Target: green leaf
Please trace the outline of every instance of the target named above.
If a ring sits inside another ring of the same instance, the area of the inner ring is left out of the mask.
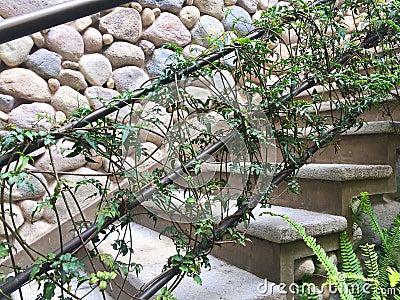
[[[189,270],[189,269],[186,265],[183,265],[179,266],[179,269],[184,272],[188,272]]]
[[[1,243],[0,244],[0,258],[4,258],[8,256],[9,252],[7,245],[8,244],[3,242]]]
[[[391,287],[395,287],[400,281],[400,273],[395,270],[394,270],[390,267],[388,267],[388,275]]]
[[[195,274],[193,277],[194,281],[201,286],[202,285],[202,281],[199,275]]]
[[[35,276],[40,270],[41,269],[41,265],[35,264],[31,272],[30,273],[29,279],[32,280]]]
[[[54,295],[54,291],[56,286],[55,285],[55,284],[51,282],[47,282],[44,284],[44,288],[43,297],[45,300],[51,300]]]
[[[99,285],[99,289],[100,291],[104,291],[105,290],[107,286],[107,282],[103,280],[101,281],[100,281]]]

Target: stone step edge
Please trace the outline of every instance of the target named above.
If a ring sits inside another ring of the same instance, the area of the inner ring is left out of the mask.
[[[333,181],[339,181],[343,182],[350,181],[362,180],[381,179],[388,179],[393,173],[393,168],[389,165],[371,165],[349,164],[324,164],[310,163],[300,168],[296,176],[297,178],[304,179],[320,180]]]
[[[300,168],[295,176],[296,178],[303,179],[325,180],[332,181],[351,181],[373,179],[388,179],[393,173],[393,168],[389,165],[372,165],[350,164],[326,164],[310,163]],[[228,163],[221,166],[220,163],[203,163],[201,169],[201,173],[204,173],[205,177],[211,177],[206,173],[228,173],[243,177],[244,176],[248,176],[248,171],[244,172],[238,167],[233,168],[232,164]],[[239,165],[246,165],[246,162]]]
[[[400,134],[400,121],[392,121],[371,121],[364,123],[362,127],[356,126],[339,135],[344,136],[365,135],[382,134]],[[306,138],[310,136],[312,132],[312,128],[308,127],[304,128],[298,128],[298,131],[302,138]],[[326,126],[326,130],[330,130],[334,127],[331,125]]]
[[[281,244],[297,241],[302,239],[295,229],[292,228],[285,220],[278,216],[272,216],[264,213],[271,212],[275,214],[282,214],[287,216],[293,221],[303,226],[306,230],[307,234],[315,237],[337,233],[347,230],[347,221],[345,217],[330,214],[314,212],[302,209],[297,209],[274,205],[270,207],[264,208],[258,207],[254,208],[252,212],[256,220],[252,219],[247,227],[241,224],[237,227],[246,233],[250,238],[254,237],[271,242]]]
[[[275,283],[266,280],[209,255],[211,265],[211,269],[202,269],[200,276],[203,282],[201,286],[194,282],[193,278],[185,277],[175,290],[171,293],[178,299],[194,299],[198,300],[217,299],[249,300],[262,299],[286,299],[285,294],[280,294]],[[134,262],[143,264],[143,271],[138,275],[130,273],[124,283],[124,290],[129,291],[131,294],[140,289],[161,272],[163,266],[167,261],[170,256],[176,254],[175,247],[170,238],[161,235],[157,232],[146,227],[131,222],[130,227],[132,234],[133,246],[135,253],[139,258],[133,258]],[[109,253],[115,257],[117,251],[113,249],[111,245],[114,239],[120,233],[114,232],[108,236],[97,248],[100,253]],[[109,291],[111,295],[118,295],[118,290]],[[123,283],[123,277],[117,276],[118,281]],[[83,257],[80,258],[87,264],[87,260]],[[129,241],[129,237],[126,234],[125,241]],[[129,257],[123,257],[128,262]],[[168,286],[174,281],[172,280]]]

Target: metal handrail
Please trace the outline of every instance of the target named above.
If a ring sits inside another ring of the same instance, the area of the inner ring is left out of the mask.
[[[0,21],[0,44],[43,30],[47,29],[54,26],[73,21],[82,17],[97,13],[101,11],[113,8],[117,6],[133,2],[128,0],[73,0],[59,4],[47,7],[31,12],[8,18],[4,20]]]

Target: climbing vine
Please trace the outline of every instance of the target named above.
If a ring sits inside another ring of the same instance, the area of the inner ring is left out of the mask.
[[[143,267],[132,258],[137,250],[131,236],[131,222],[143,222],[147,217],[156,224],[166,221],[170,224],[162,232],[172,237],[177,252],[165,263],[166,270],[177,270],[178,278],[170,290],[187,274],[201,285],[201,268],[211,266],[207,256],[226,236],[225,242],[245,244],[248,238],[234,227],[240,222],[248,223],[252,217],[251,209],[259,203],[267,206],[275,195],[272,191],[280,176],[286,180],[291,191],[298,193],[302,191],[296,179],[296,172],[318,148],[332,145],[335,136],[353,127],[363,125],[362,113],[396,93],[399,82],[398,41],[399,1],[346,1],[339,3],[321,1],[312,4],[296,0],[285,6],[278,6],[265,11],[255,23],[254,33],[262,33],[256,40],[244,35],[229,40],[223,36],[206,52],[197,57],[184,59],[178,46],[169,45],[177,54],[162,76],[143,86],[147,96],[136,97],[135,91],[127,92],[103,105],[120,108],[118,101],[132,103],[110,115],[88,122],[84,128],[65,126],[45,133],[11,128],[0,144],[2,155],[18,146],[18,162],[7,166],[1,176],[1,214],[6,240],[0,244],[0,255],[10,254],[0,279],[7,283],[24,268],[16,263],[14,248],[18,246],[36,266],[30,270],[30,277],[44,283],[43,299],[51,299],[58,285],[63,296],[74,296],[69,285],[72,277],[98,287],[101,292],[116,278],[125,278],[131,272],[139,274]],[[78,275],[77,270],[86,268],[76,258],[77,253],[68,253],[57,257],[40,251],[31,245],[20,235],[12,214],[12,196],[16,188],[33,188],[31,179],[45,190],[45,196],[31,216],[41,213],[53,219],[58,229],[58,246],[62,249],[67,241],[61,227],[66,225],[85,243],[84,232],[94,226],[93,239],[79,256],[86,258],[94,272],[87,277]],[[74,174],[57,170],[57,159],[59,152],[69,158],[83,158],[89,164],[101,163],[104,172]],[[39,138],[45,147],[49,170],[34,168],[36,157],[23,152],[26,146],[35,143]],[[187,67],[204,62],[211,53],[232,48],[233,58],[224,57],[192,72],[181,72]],[[84,109],[75,113],[70,122],[80,122],[90,111]],[[112,237],[113,254],[102,252],[102,247]],[[97,204],[96,212],[91,214],[85,210],[94,199]],[[163,289],[159,299],[172,299],[171,291]],[[49,189],[40,177],[44,176],[54,184]],[[114,284],[123,291],[123,287],[115,280]],[[136,296],[130,291],[125,291],[131,297]],[[332,269],[332,277],[338,273]]]

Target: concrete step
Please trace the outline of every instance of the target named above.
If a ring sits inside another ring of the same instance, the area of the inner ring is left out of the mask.
[[[311,88],[301,93],[294,98],[297,100],[306,100],[312,103],[313,95],[319,95],[323,101],[314,106],[314,112],[318,110],[320,116],[326,116],[340,117],[342,112],[339,106],[334,102],[344,102],[343,98],[335,83],[332,83],[333,88],[330,92],[322,86],[318,85]],[[371,107],[370,109],[362,114],[362,118],[366,121],[380,121],[391,120],[400,121],[400,102],[396,90],[392,90],[390,94],[388,94],[386,98],[382,100],[378,106]]]
[[[337,136],[331,144],[314,154],[310,161],[314,163],[331,163],[370,164],[389,164],[394,168],[396,165],[397,157],[396,150],[400,145],[400,122],[384,121],[372,121],[364,124],[360,129],[356,128],[352,128],[347,132]],[[298,130],[307,138],[304,138],[305,147],[310,147],[313,143],[310,133],[310,128],[303,128]],[[277,151],[277,163],[283,160],[280,151]]]
[[[290,191],[286,182],[279,185],[273,192],[271,198],[271,204],[279,205],[288,207],[305,209],[313,211],[345,216],[349,223],[351,229],[351,211],[349,207],[352,198],[362,192],[367,192],[371,195],[375,195],[396,192],[396,179],[394,169],[389,165],[370,165],[348,164],[309,164],[302,167],[296,176],[298,182],[301,188],[301,193],[298,195]]]
[[[338,163],[365,164],[388,164],[395,168],[397,159],[396,149],[400,146],[400,122],[382,121],[374,121],[363,125],[359,130],[355,128],[337,137],[331,145],[321,150],[312,157],[311,162],[316,163],[329,163],[333,162]]]
[[[115,280],[114,288],[108,292],[116,299],[132,299],[132,296],[146,284],[161,272],[169,257],[176,254],[175,246],[170,238],[161,235],[157,232],[137,224],[131,223],[126,234],[122,232],[115,232],[107,236],[97,247],[100,253],[107,253],[112,255],[112,257],[117,257],[118,253],[112,246],[115,240],[119,238],[119,234],[123,234],[126,242],[131,242],[135,252],[131,257],[127,256],[119,257],[119,260],[128,263],[134,262],[142,265],[143,269],[138,275],[131,273],[125,278],[118,276]],[[286,299],[284,295],[279,293],[277,289],[273,289],[274,283],[270,282],[266,282],[264,278],[260,278],[248,272],[226,263],[210,255],[211,269],[202,269],[200,276],[202,280],[202,286],[198,285],[192,278],[185,277],[173,292],[174,297],[180,300],[189,299],[191,300],[226,299],[248,300],[253,299]],[[81,251],[83,261],[88,261]],[[123,287],[123,293],[117,286]]]
[[[284,283],[288,286],[297,281],[304,275],[304,269],[298,267],[301,264],[307,264],[312,268],[313,264],[312,260],[313,252],[305,244],[298,233],[285,221],[281,218],[276,216],[266,215],[258,216],[263,212],[268,211],[278,214],[283,214],[289,216],[291,220],[305,227],[307,234],[311,235],[317,238],[318,243],[328,252],[333,252],[338,249],[339,241],[339,233],[347,229],[347,222],[344,217],[333,215],[313,212],[300,209],[296,209],[272,205],[270,208],[264,208],[256,207],[253,211],[256,220],[251,219],[248,228],[241,225],[238,227],[252,240],[245,247],[238,244],[226,243],[214,248],[212,254],[230,263],[261,277],[265,277],[275,282],[280,282]]]
[[[369,161],[364,161],[363,164],[349,164],[339,163],[331,164],[326,161],[323,163],[311,163],[302,167],[295,176],[296,179],[300,185],[301,191],[299,195],[295,194],[289,190],[287,182],[282,182],[279,186],[275,188],[271,195],[270,203],[277,205],[294,208],[299,208],[319,212],[345,216],[350,222],[351,218],[351,213],[349,205],[352,198],[360,193],[365,191],[372,195],[378,195],[392,193],[396,193],[397,189],[396,176],[396,158],[393,153],[387,158],[391,164],[387,163],[381,164],[364,164]],[[242,171],[237,168],[232,168],[229,164],[221,166],[217,163],[203,163],[201,175],[205,178],[213,177],[218,179],[221,178],[226,180],[233,193],[239,189],[248,178]],[[248,179],[252,180],[251,175]],[[382,148],[382,151],[388,150]]]
[[[368,122],[373,121],[400,121],[400,102],[398,98],[394,95],[390,95],[381,102],[379,106],[375,107],[375,106],[371,107],[368,111],[364,112],[361,116],[364,120]],[[321,105],[317,107],[321,116],[331,116],[339,118],[341,115],[341,110],[335,104],[330,101],[326,101],[321,103]],[[338,101],[337,99],[334,100]]]
[[[345,217],[272,205],[271,209],[256,207],[253,211],[256,220],[251,219],[249,227],[239,226],[239,230],[243,231],[251,241],[244,246],[225,241],[213,248],[212,254],[228,263],[252,273],[261,278],[266,278],[274,282],[279,282],[287,287],[299,281],[306,272],[315,272],[315,267],[313,261],[313,252],[308,248],[299,235],[288,223],[281,218],[268,215],[259,216],[261,212],[268,211],[289,216],[294,221],[305,227],[308,234],[315,236],[320,244],[330,255],[334,255],[339,246],[339,233],[347,229],[347,221]],[[160,232],[167,226],[171,225],[170,221],[163,219],[159,219],[156,224],[150,219],[142,214],[134,220],[147,227]],[[180,224],[186,229],[189,224]],[[143,206],[140,212],[144,212]]]

